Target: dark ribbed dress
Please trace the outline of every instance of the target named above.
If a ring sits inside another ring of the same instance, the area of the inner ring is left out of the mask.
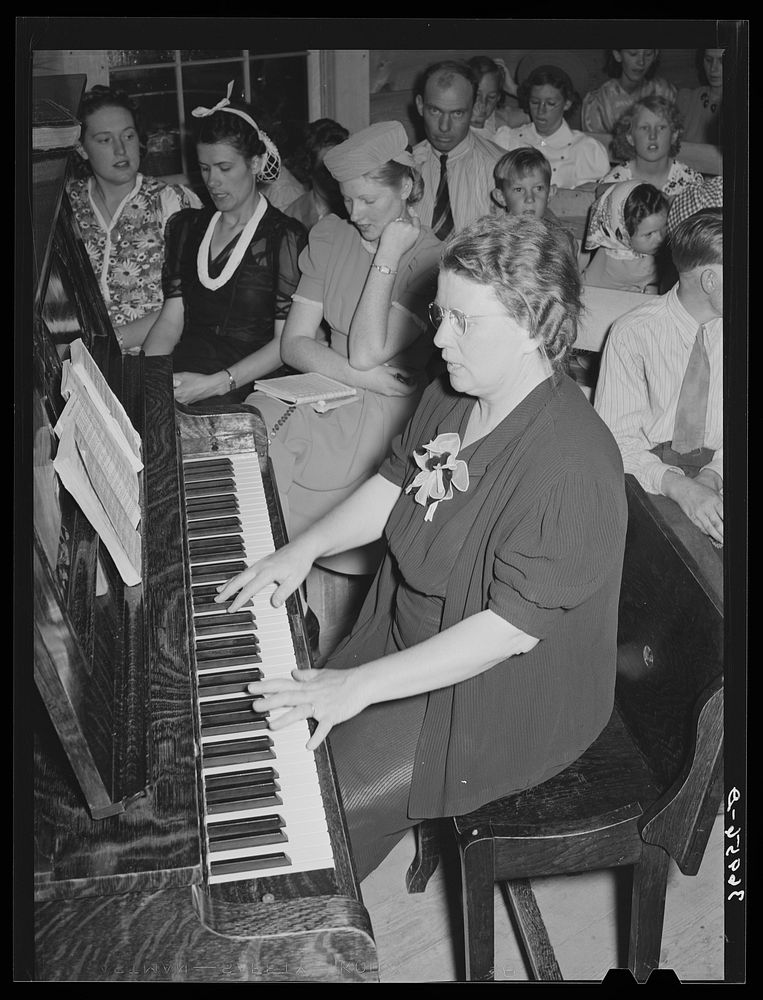
[[[375,705],[332,730],[330,738],[360,877],[374,869],[406,829],[422,818],[463,814],[497,797],[546,781],[582,754],[606,725],[613,705],[618,601],[627,518],[621,455],[610,433],[573,381],[560,375],[537,386],[494,431],[457,454],[469,465],[469,488],[440,503],[430,523],[424,520],[425,509],[404,488],[387,522],[388,552],[351,633],[328,661],[328,668],[348,669],[420,641],[488,608],[540,642],[528,653],[510,658],[473,678],[427,694]],[[412,452],[446,431],[463,435],[475,399],[452,392],[446,381],[432,383],[380,471],[384,477],[405,488],[419,471]]]
[[[302,224],[268,205],[242,261],[229,280],[217,290],[207,289],[199,280],[197,270],[198,250],[214,212],[210,208],[180,211],[168,221],[165,237],[166,248],[162,279],[164,298],[182,297],[185,316],[183,333],[173,353],[173,370],[207,374],[217,373],[263,347],[273,339],[275,321],[286,319],[299,279],[298,258],[308,239]],[[215,278],[221,273],[236,244],[235,238],[208,264],[210,277]],[[214,397],[214,402],[240,402],[253,390],[251,382],[228,394]]]

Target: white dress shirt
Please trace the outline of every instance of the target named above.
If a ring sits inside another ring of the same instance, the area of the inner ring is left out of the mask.
[[[676,286],[665,295],[648,297],[649,301],[627,313],[614,323],[604,346],[594,402],[595,408],[612,432],[622,454],[625,473],[633,474],[647,493],[661,494],[663,476],[668,469],[683,475],[680,469],[663,463],[649,449],[672,439],[679,394],[699,325],[680,303]],[[710,377],[704,446],[716,452],[706,467],[723,476],[723,320],[718,318],[705,324],[705,341],[710,367]]]
[[[539,149],[551,163],[552,171],[551,182],[561,188],[572,189],[589,182],[597,181],[609,171],[610,165],[608,154],[603,145],[596,139],[580,131],[571,129],[563,120],[560,127],[549,136],[541,136],[532,123],[513,128],[503,126],[495,132],[494,142],[508,150],[529,146]]]

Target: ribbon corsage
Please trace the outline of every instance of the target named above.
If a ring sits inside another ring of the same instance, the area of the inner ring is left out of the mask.
[[[469,478],[467,463],[456,458],[461,446],[460,436],[456,433],[442,433],[412,455],[420,471],[404,492],[408,493],[416,489],[415,502],[427,507],[424,520],[431,522],[439,502],[453,498],[453,487],[462,492],[468,490]]]

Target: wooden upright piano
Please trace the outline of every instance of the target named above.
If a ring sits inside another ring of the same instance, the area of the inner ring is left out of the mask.
[[[32,162],[36,294],[34,314],[34,738],[34,979],[38,981],[378,981],[376,950],[356,878],[329,749],[306,752],[307,723],[276,734],[253,711],[244,687],[255,675],[311,664],[302,614],[294,597],[277,613],[265,598],[244,616],[219,615],[209,602],[218,581],[286,540],[262,422],[255,410],[241,406],[200,414],[174,405],[169,358],[122,357],[64,192],[68,155],[60,151]],[[64,405],[60,392],[61,366],[69,342],[82,338],[143,439],[141,483],[142,584],[126,588],[97,535],[53,472],[54,424]]]

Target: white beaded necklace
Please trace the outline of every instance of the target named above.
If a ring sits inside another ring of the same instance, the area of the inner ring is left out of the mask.
[[[197,258],[197,271],[200,282],[205,287],[211,290],[216,290],[226,284],[240,263],[251,241],[259,223],[267,208],[268,203],[265,197],[260,194],[258,203],[252,216],[240,234],[233,250],[220,275],[216,278],[211,278],[209,274],[209,256],[212,237],[217,222],[222,213],[218,210],[213,216],[199,247]]]

